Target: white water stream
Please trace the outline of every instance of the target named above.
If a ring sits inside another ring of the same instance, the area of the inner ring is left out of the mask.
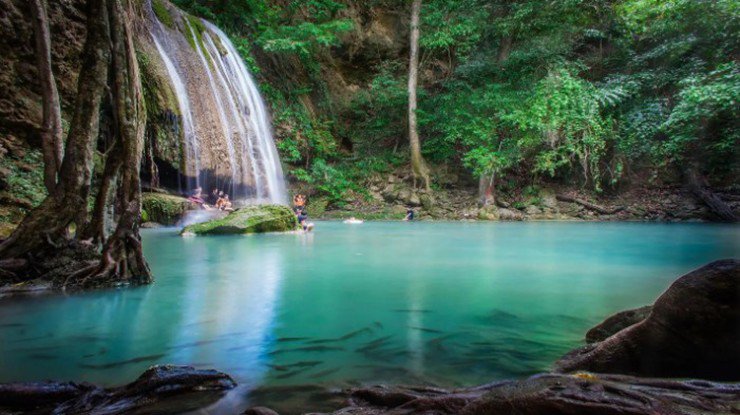
[[[152,15],[150,30],[157,51],[163,62],[179,106],[183,153],[183,173],[189,178],[187,188],[203,186],[206,193],[214,186],[231,194],[232,199],[241,203],[287,203],[287,196],[282,169],[273,137],[271,123],[265,103],[253,78],[233,44],[221,30],[209,22],[201,20],[202,26],[193,24],[182,14],[177,29],[167,28]]]

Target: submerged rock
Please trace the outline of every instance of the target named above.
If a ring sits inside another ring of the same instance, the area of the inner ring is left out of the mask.
[[[277,412],[265,407],[254,407],[246,410],[241,414],[243,415],[279,415]]]
[[[740,260],[719,260],[711,263],[683,276],[671,285],[669,289],[658,298],[647,318],[622,330],[600,342],[572,351],[556,363],[556,370],[562,372],[583,370],[604,373],[618,373],[642,376],[675,377],[695,377],[707,379],[735,381],[740,380],[740,287]]]
[[[182,197],[159,193],[142,193],[142,223],[152,222],[164,225],[175,225],[183,216],[187,211],[198,208],[195,204]]]
[[[258,206],[248,206],[240,208],[223,218],[192,225],[185,227],[182,232],[183,235],[192,234],[198,235],[223,234],[243,234],[273,232],[284,232],[298,230],[298,223],[295,215],[288,207],[280,205],[260,205]]]
[[[235,388],[236,384],[232,378],[225,374],[214,370],[201,370],[188,366],[158,365],[148,369],[135,381],[123,387],[106,389],[87,383],[59,382],[35,382],[0,384],[0,414],[5,409],[16,411],[36,411],[40,413],[79,414],[85,413],[106,414],[121,414],[134,412],[144,407],[151,413],[180,413],[208,405],[221,397],[224,391]]]

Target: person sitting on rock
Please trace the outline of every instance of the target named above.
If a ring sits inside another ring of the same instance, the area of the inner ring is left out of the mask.
[[[231,211],[235,210],[232,208],[232,203],[229,198],[229,194],[225,194],[223,199],[222,210],[227,211]]]
[[[306,198],[303,194],[298,194],[294,196],[293,201],[294,207],[294,211],[295,211],[297,215],[299,211],[303,211],[305,207],[306,203]]]
[[[403,221],[413,221],[414,219],[415,214],[413,209],[408,207],[405,218],[404,217]]]
[[[214,187],[207,200],[208,202],[211,206],[215,206],[219,198],[219,191],[218,189]]]
[[[218,209],[221,211],[226,201],[224,196],[225,196],[223,191],[220,191],[218,196],[219,196],[214,206]]]
[[[188,198],[188,200],[192,202],[197,204],[202,207],[205,202],[202,197],[202,190],[200,187],[196,187]]]

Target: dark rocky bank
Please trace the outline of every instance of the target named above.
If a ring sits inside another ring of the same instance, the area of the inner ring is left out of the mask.
[[[234,388],[236,384],[229,376],[214,370],[200,370],[185,366],[160,365],[149,368],[135,381],[122,387],[106,389],[88,383],[58,382],[9,383],[0,385],[0,413],[49,414],[88,414],[179,413],[200,408],[214,402],[223,396],[224,391]]]

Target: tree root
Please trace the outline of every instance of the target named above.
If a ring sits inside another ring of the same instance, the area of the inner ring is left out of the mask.
[[[188,412],[207,405],[221,397],[224,391],[234,388],[236,384],[229,375],[213,370],[201,370],[186,366],[161,365],[152,367],[143,373],[136,381],[119,388],[105,389],[87,383],[61,382],[35,382],[0,384],[0,412],[5,414],[4,409],[10,409],[14,414],[18,411],[37,413],[74,414],[116,414],[135,413],[139,410],[148,406],[154,406],[165,399],[169,400],[173,413]]]
[[[603,215],[612,215],[620,212],[626,209],[622,206],[615,207],[610,209],[584,200],[569,196],[565,195],[556,195],[556,199],[559,201],[578,204],[588,209],[596,212]]]
[[[376,415],[383,414],[429,414],[506,415],[510,414],[529,415],[563,415],[567,414],[632,415],[644,414],[667,415],[694,415],[710,413],[732,413],[740,402],[740,385],[691,380],[649,379],[617,375],[600,375],[583,372],[572,375],[543,374],[521,381],[500,382],[475,388],[452,390],[424,390],[401,387],[376,387],[350,390],[350,403],[355,407],[342,409],[334,414]]]

